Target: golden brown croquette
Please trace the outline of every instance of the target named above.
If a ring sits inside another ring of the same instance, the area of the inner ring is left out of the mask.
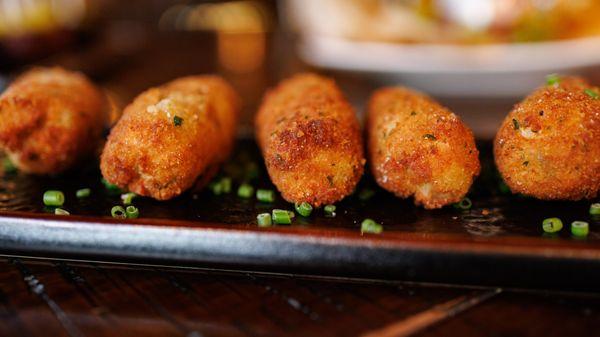
[[[465,196],[480,170],[477,150],[472,133],[456,115],[426,95],[403,87],[382,88],[375,92],[369,101],[366,128],[368,140],[369,164],[377,183],[383,188],[402,198],[414,196],[415,203],[429,209],[436,208],[459,201]]]
[[[24,172],[36,174],[56,174],[68,169],[84,157],[92,155],[100,140],[107,114],[106,100],[104,96],[83,74],[58,68],[35,68],[23,74],[14,81],[0,97],[0,146],[19,169]]]
[[[300,74],[283,81],[275,88],[266,94],[255,120],[256,133],[270,177],[284,199],[290,202],[307,202],[315,206],[333,203],[352,193],[362,174],[365,162],[358,121],[352,108],[336,85],[334,81],[314,74]]]
[[[494,153],[497,166],[506,183],[514,193],[520,193],[541,199],[552,200],[557,199],[574,200],[597,197],[600,186],[600,98],[600,89],[590,85],[579,77],[561,77],[559,81],[539,88],[514,107],[503,122],[495,138]]]
[[[228,83],[219,77],[213,76],[191,76],[175,80],[159,87],[149,89],[141,94],[125,109],[122,117],[111,132],[101,157],[101,171],[107,181],[135,193],[161,200],[173,198],[192,186],[199,176],[213,175],[216,167],[228,157],[235,139],[236,127],[239,111],[239,97]]]

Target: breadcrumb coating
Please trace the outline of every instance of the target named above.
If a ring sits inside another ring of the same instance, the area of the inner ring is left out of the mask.
[[[315,206],[334,203],[351,194],[363,173],[365,162],[358,121],[353,110],[333,80],[313,74],[300,74],[281,82],[278,86],[266,94],[255,120],[256,134],[271,179],[282,195],[284,199],[290,202],[307,202]]]
[[[369,165],[377,183],[383,188],[402,198],[414,196],[415,204],[422,205],[428,209],[439,208],[448,204],[460,201],[467,193],[475,177],[479,174],[480,168],[478,153],[472,133],[455,114],[424,94],[402,87],[390,87],[378,90],[373,94],[369,102],[366,129],[368,139]]]
[[[239,98],[232,87],[220,77],[212,76],[190,76],[175,80],[159,87],[149,89],[141,94],[125,109],[122,117],[111,131],[101,157],[101,171],[106,180],[120,187],[144,196],[148,196],[160,200],[167,200],[180,194],[192,186],[200,176],[206,181],[216,172],[216,168],[227,158],[233,146],[239,112]]]
[[[494,151],[496,164],[504,180],[514,193],[520,193],[541,199],[550,200],[562,199],[569,200],[589,199],[597,196],[600,188],[600,98],[600,88],[589,85],[585,80],[575,77],[561,77],[558,83],[543,86],[539,88],[514,107],[504,120],[495,138]]]
[[[56,174],[66,170],[84,158],[92,155],[101,138],[102,130],[107,117],[106,99],[100,90],[93,85],[83,74],[58,68],[34,68],[17,78],[0,97],[0,146],[21,171],[34,174]]]

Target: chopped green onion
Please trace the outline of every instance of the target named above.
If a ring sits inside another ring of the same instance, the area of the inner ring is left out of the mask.
[[[106,179],[102,178],[101,180],[104,185],[109,192],[109,194],[114,195],[122,193],[122,190],[118,186],[107,181]]]
[[[374,220],[366,218],[368,219],[363,220],[361,224],[361,234],[364,233],[380,234],[383,230],[383,226],[377,223]]]
[[[294,219],[293,218],[295,217],[295,213],[292,211],[288,211],[290,218]]]
[[[65,198],[63,192],[56,190],[49,190],[44,193],[43,197],[43,201],[44,205],[49,206],[61,206],[64,204]]]
[[[272,225],[272,219],[271,214],[267,213],[262,213],[257,216],[257,222],[259,227],[267,227]]]
[[[505,180],[501,180],[498,185],[498,186],[500,193],[504,194],[508,194],[512,192],[511,191],[507,184],[503,181]]]
[[[600,215],[600,203],[595,203],[591,204],[589,211],[590,215]]]
[[[358,195],[359,200],[364,201],[366,201],[370,199],[375,195],[375,191],[371,189],[367,188],[365,188],[360,191]]]
[[[17,168],[11,160],[7,157],[5,157],[2,162],[4,172],[7,173],[17,172]]]
[[[70,215],[70,213],[68,211],[61,208],[55,208],[54,213],[57,215]]]
[[[257,178],[258,178],[260,172],[258,166],[255,162],[251,162],[246,165],[245,172],[245,179],[251,181]]]
[[[574,236],[583,237],[587,236],[589,232],[589,225],[587,222],[581,221],[575,221],[571,223],[571,232]]]
[[[548,218],[544,220],[543,221],[542,226],[544,231],[548,233],[554,233],[558,232],[563,228],[563,224],[561,220],[558,218]]]
[[[299,204],[297,203],[295,204],[295,208],[296,212],[302,216],[307,217],[311,215],[313,208],[310,204],[306,202],[303,202]]]
[[[517,121],[519,120],[513,119],[512,118],[512,122],[513,124],[514,130],[518,130],[520,126],[519,122]]]
[[[76,191],[76,197],[79,198],[85,198],[89,197],[91,193],[91,189],[89,188],[84,188]]]
[[[127,216],[126,210],[121,206],[113,206],[111,210],[111,214],[113,218],[121,219],[125,219]]]
[[[546,81],[547,85],[557,85],[560,83],[561,79],[559,75],[555,73],[546,76]]]
[[[231,192],[232,180],[230,177],[223,177],[220,182],[222,186],[222,191],[227,194]]]
[[[137,197],[137,194],[136,194],[132,192],[127,192],[129,193],[122,194],[121,197],[122,201],[124,205],[131,205],[133,200],[133,199]]]
[[[237,193],[238,196],[246,199],[251,198],[254,192],[254,187],[246,183],[243,183],[243,184],[239,186]]]
[[[453,204],[453,207],[456,209],[467,210],[471,208],[472,206],[472,201],[467,197],[465,197],[459,202]]]
[[[327,205],[325,206],[324,207],[324,211],[326,216],[331,217],[335,217],[336,215],[335,210],[336,212],[336,206],[334,205]]]
[[[139,214],[139,209],[136,207],[131,205],[127,207],[126,207],[125,211],[127,219],[128,218],[138,218]]]
[[[209,187],[214,195],[221,195],[223,191],[223,186],[220,181],[214,181],[209,184]]]
[[[600,99],[600,94],[599,94],[591,89],[587,88],[589,89],[585,89],[584,92],[586,94],[592,98],[598,100],[596,99]]]
[[[274,209],[272,212],[272,219],[275,224],[291,224],[291,218],[288,210]]]
[[[173,122],[175,126],[181,126],[183,121],[183,118],[182,118],[178,116],[174,116],[173,118]]]
[[[259,201],[264,202],[274,202],[275,198],[275,194],[273,190],[262,189],[258,189],[256,192],[256,197]]]

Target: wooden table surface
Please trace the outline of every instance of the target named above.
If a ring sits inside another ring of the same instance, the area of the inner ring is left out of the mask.
[[[273,275],[161,267],[116,265],[5,257],[0,259],[0,336],[304,336],[547,336],[597,336],[600,319],[600,295],[585,293],[561,293],[532,290],[481,288],[467,288],[456,286],[341,279],[322,279],[288,275]]]
[[[600,294],[536,290],[484,288],[365,280],[311,278],[293,275],[274,275],[177,268],[44,260],[6,256],[0,258],[0,336],[338,336],[545,336],[600,336]],[[118,36],[136,33],[131,40],[114,40],[115,36],[100,35],[100,42],[66,50],[40,62],[44,64],[59,64],[85,71],[115,94],[118,102],[125,103],[142,90],[175,77],[192,73],[219,72],[233,82],[246,99],[243,124],[249,127],[252,114],[265,89],[284,76],[308,68],[289,55],[291,47],[278,36],[270,37],[264,66],[248,74],[234,74],[220,67],[215,55],[215,37],[180,34],[176,38],[166,33],[149,39],[135,29],[120,28]],[[467,101],[444,101],[459,112],[480,137],[489,138],[514,100],[487,101],[482,99]],[[376,84],[356,75],[338,74],[337,78],[353,103],[360,107]],[[128,41],[131,48],[121,48]]]

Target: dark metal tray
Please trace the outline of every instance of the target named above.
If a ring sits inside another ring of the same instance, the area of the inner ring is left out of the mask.
[[[472,284],[529,287],[556,287],[587,290],[600,288],[600,233],[598,221],[590,218],[588,211],[591,201],[575,202],[545,202],[502,193],[491,156],[491,143],[480,143],[483,170],[470,195],[475,207],[468,211],[460,211],[449,207],[439,210],[429,211],[413,206],[411,200],[401,200],[376,187],[367,174],[355,193],[338,204],[337,217],[325,218],[319,209],[309,218],[296,217],[292,225],[259,228],[255,221],[256,214],[276,208],[294,208],[280,198],[272,205],[238,198],[234,192],[216,197],[208,190],[188,192],[172,201],[159,202],[144,198],[134,200],[141,213],[141,219],[121,221],[110,218],[110,208],[120,202],[119,195],[112,195],[102,186],[96,163],[56,178],[40,178],[17,173],[5,175],[0,181],[0,253],[12,255],[46,256],[63,258],[250,270]],[[262,161],[254,142],[240,139],[235,155],[226,168],[227,174],[236,177],[241,167],[251,161],[261,166]],[[46,189],[61,189],[68,198],[64,206],[72,216],[56,216],[42,205],[41,196]],[[566,226],[557,236],[544,235],[541,226],[542,219],[553,216],[560,217]],[[590,235],[584,239],[570,237],[569,225],[572,220],[590,221]],[[384,225],[384,233],[377,235],[360,233],[360,221],[369,216]],[[93,192],[90,198],[79,200],[74,196],[76,189],[90,186]],[[255,186],[273,188],[263,167]],[[363,189],[375,189],[375,196],[365,201],[358,197]]]

